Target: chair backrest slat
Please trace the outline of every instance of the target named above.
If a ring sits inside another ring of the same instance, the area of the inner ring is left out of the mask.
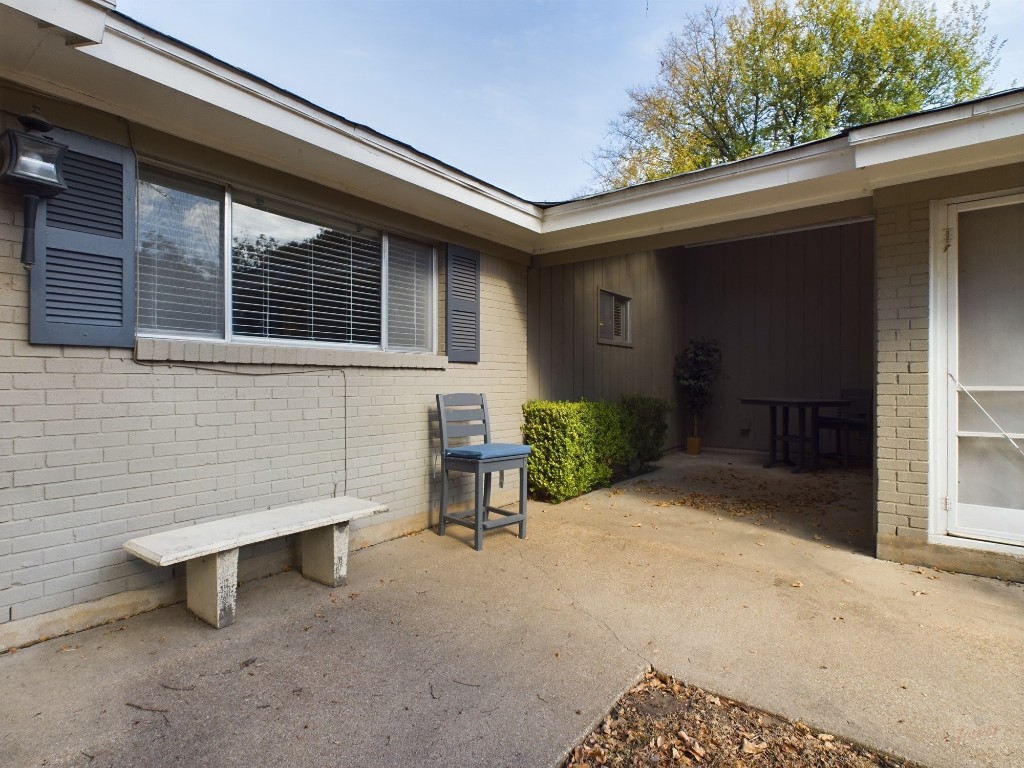
[[[447,434],[448,438],[480,436],[486,436],[487,430],[485,424],[457,424],[447,423]]]
[[[453,393],[455,394],[441,395],[446,406],[464,406],[481,405],[484,399],[484,395],[475,393]]]
[[[456,422],[481,422],[485,421],[485,415],[482,408],[446,408],[446,419],[449,424]]]
[[[442,449],[447,450],[451,439],[482,436],[484,443],[490,443],[490,432],[486,398],[485,394],[469,393],[456,393],[447,395],[437,394],[437,401],[441,435]]]

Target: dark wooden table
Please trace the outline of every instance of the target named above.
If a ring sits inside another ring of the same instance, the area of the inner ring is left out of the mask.
[[[850,400],[836,399],[779,397],[740,398],[741,404],[768,406],[770,413],[770,431],[769,460],[763,466],[770,467],[781,462],[791,466],[795,464],[790,458],[790,443],[796,443],[798,447],[798,459],[792,472],[797,473],[818,467],[820,448],[819,441],[818,418],[819,409],[823,407],[846,407],[852,404]],[[798,411],[798,434],[791,434],[789,430],[789,414],[791,407]],[[780,420],[778,411],[782,411]]]

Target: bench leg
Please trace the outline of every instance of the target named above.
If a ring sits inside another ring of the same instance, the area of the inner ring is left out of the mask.
[[[300,534],[300,549],[303,577],[334,587],[343,585],[346,581],[349,540],[349,522],[344,522],[335,525],[306,531]]]
[[[186,567],[187,606],[190,611],[217,629],[233,624],[235,618],[238,572],[238,548],[233,549],[188,561]]]

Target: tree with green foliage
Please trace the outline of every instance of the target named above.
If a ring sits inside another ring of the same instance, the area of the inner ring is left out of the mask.
[[[617,188],[698,169],[831,136],[852,127],[969,99],[985,92],[1003,42],[985,36],[988,5],[954,3],[945,16],[923,0],[746,0],[746,5],[728,12],[712,6],[686,18],[682,31],[670,37],[662,52],[658,81],[652,86],[629,91],[630,107],[611,125],[610,142],[596,153],[593,165],[602,188]]]

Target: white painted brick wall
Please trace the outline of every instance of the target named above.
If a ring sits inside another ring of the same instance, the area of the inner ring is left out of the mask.
[[[876,287],[878,368],[876,381],[877,449],[876,467],[878,480],[877,517],[878,533],[926,541],[928,522],[928,389],[929,207],[927,201],[878,209],[876,221]]]
[[[482,362],[475,365],[450,364],[446,371],[382,367],[314,368],[313,363],[332,365],[332,354],[318,350],[292,350],[285,354],[241,348],[236,359],[290,360],[297,368],[249,366],[244,372],[200,370],[183,362],[136,362],[131,351],[28,345],[27,340],[27,279],[17,257],[20,247],[20,200],[0,192],[0,623],[17,620],[128,590],[151,586],[181,574],[181,569],[156,569],[126,555],[120,545],[129,538],[173,526],[329,495],[336,491],[377,499],[392,507],[387,520],[417,519],[429,510],[435,520],[440,481],[432,478],[437,439],[432,417],[437,391],[487,391],[497,440],[520,441],[521,406],[526,397],[526,267],[485,257],[482,262]],[[182,359],[213,359],[212,346],[161,341],[162,348]],[[358,360],[386,364],[386,356],[363,355]],[[457,499],[468,499],[471,488],[462,482]],[[516,487],[511,472],[505,486]],[[272,544],[253,551],[274,551]]]

